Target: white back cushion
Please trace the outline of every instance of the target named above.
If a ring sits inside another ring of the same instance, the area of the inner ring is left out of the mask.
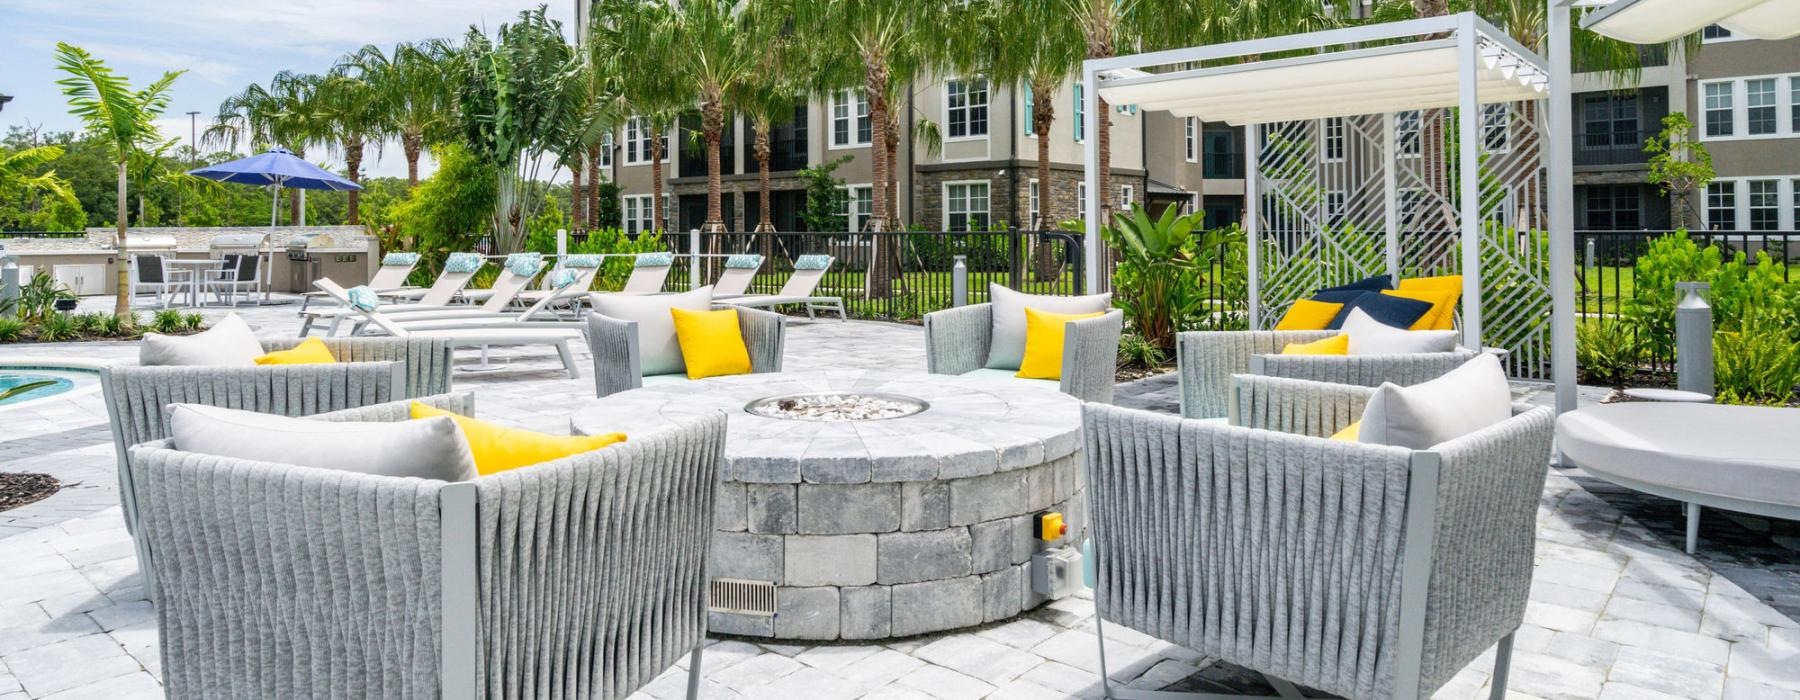
[[[1512,396],[1505,373],[1496,357],[1490,354],[1481,354],[1458,368],[1436,379],[1408,387],[1387,383],[1378,388],[1366,405],[1361,421],[1359,441],[1418,449],[1425,449],[1509,419],[1512,414]]]
[[[594,311],[606,317],[636,323],[640,353],[640,362],[643,376],[650,376],[685,372],[685,363],[682,357],[670,309],[677,308],[698,311],[711,310],[713,288],[709,285],[683,293],[660,295],[592,294],[590,300]]]
[[[234,313],[227,316],[208,330],[191,336],[171,336],[154,333],[146,333],[140,346],[140,364],[146,366],[251,366],[264,352],[252,329]]]
[[[1360,309],[1353,309],[1342,326],[1342,333],[1349,336],[1348,355],[1381,355],[1449,352],[1455,350],[1458,332],[1453,330],[1424,330],[1416,331],[1399,328],[1381,323]]]
[[[171,447],[181,451],[226,457],[388,476],[460,481],[474,478],[477,474],[469,446],[454,422],[448,416],[395,422],[329,422],[193,404],[171,405]]]
[[[1111,293],[1082,296],[1033,295],[1016,291],[990,282],[989,291],[993,321],[992,338],[988,359],[985,366],[989,368],[1018,370],[1022,361],[1026,335],[1025,307],[1060,314],[1077,314],[1103,312],[1111,307]]]

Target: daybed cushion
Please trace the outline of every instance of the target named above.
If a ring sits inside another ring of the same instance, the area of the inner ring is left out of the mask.
[[[702,379],[710,377],[749,374],[753,370],[747,347],[742,337],[737,309],[727,309],[702,311],[674,308],[671,312],[688,379]]]
[[[1340,302],[1321,301],[1310,299],[1299,299],[1294,302],[1276,325],[1275,330],[1279,331],[1300,330],[1324,330],[1336,318],[1343,308],[1344,304]]]
[[[1362,442],[1425,449],[1504,421],[1512,415],[1512,397],[1505,373],[1496,357],[1482,353],[1463,365],[1433,380],[1407,387],[1386,383],[1376,389],[1366,405],[1360,423],[1358,440]]]
[[[292,348],[268,353],[255,358],[255,364],[262,365],[332,364],[337,361],[323,340],[317,337],[309,337]]]
[[[1394,286],[1391,275],[1383,274],[1369,277],[1348,284],[1318,289],[1318,293],[1322,294],[1332,292],[1377,292],[1388,289],[1393,289]]]
[[[477,474],[472,454],[457,425],[448,418],[394,422],[329,422],[193,404],[171,404],[171,448],[183,451],[233,458],[388,476],[458,481],[472,478]]]
[[[1286,344],[1280,354],[1285,355],[1348,355],[1349,337],[1343,334],[1339,334],[1322,339],[1306,343],[1292,343]]]
[[[685,366],[670,309],[677,308],[699,311],[710,310],[712,303],[712,287],[709,285],[683,293],[659,295],[590,294],[590,304],[594,311],[606,317],[636,323],[640,350],[640,363],[643,376],[685,372]]]
[[[1391,295],[1384,292],[1363,292],[1346,302],[1335,318],[1327,325],[1327,329],[1341,329],[1352,313],[1360,311],[1384,324],[1403,329],[1411,328],[1422,318],[1428,315],[1433,309],[1433,303]]]
[[[1456,348],[1457,331],[1414,331],[1382,323],[1360,309],[1354,309],[1342,327],[1343,335],[1349,337],[1348,355],[1382,355],[1450,352]]]
[[[989,288],[993,325],[989,354],[985,367],[993,369],[1018,370],[1023,359],[1026,336],[1026,321],[1025,310],[1027,306],[1047,312],[1067,314],[1084,314],[1107,311],[1111,305],[1111,293],[1081,296],[1062,296],[1025,294],[991,282]]]
[[[1060,380],[1028,379],[1018,378],[1016,371],[1011,370],[988,368],[983,368],[966,372],[959,376],[988,380],[998,380],[1032,382],[1036,382],[1052,388],[1060,388]]]
[[[449,418],[458,426],[472,456],[476,470],[483,476],[580,454],[626,441],[626,434],[616,432],[595,435],[561,436],[502,426],[434,407],[416,401],[411,403],[410,414],[415,423]]]
[[[1463,279],[1461,275],[1442,276],[1406,279],[1399,283],[1396,291],[1407,292],[1437,293],[1445,297],[1442,307],[1434,309],[1432,330],[1451,330],[1455,328],[1455,310],[1463,292]]]
[[[230,314],[206,331],[188,336],[171,336],[154,333],[146,333],[140,346],[139,364],[146,366],[249,366],[257,364],[257,360],[264,352],[251,327],[235,314]]]

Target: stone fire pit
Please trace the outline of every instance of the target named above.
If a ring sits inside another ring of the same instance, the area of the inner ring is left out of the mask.
[[[775,615],[712,612],[709,626],[714,633],[790,639],[885,639],[973,626],[1011,617],[1048,601],[1031,592],[1031,555],[1079,541],[1084,531],[1078,401],[1056,390],[1055,384],[985,380],[942,375],[851,371],[749,375],[651,386],[590,401],[571,418],[576,433],[622,431],[635,436],[665,428],[671,419],[722,411],[729,416],[725,474],[718,496],[711,573],[714,578],[774,583],[777,602]],[[1033,538],[1033,515],[1052,510],[1066,514],[1070,535],[1049,544]]]

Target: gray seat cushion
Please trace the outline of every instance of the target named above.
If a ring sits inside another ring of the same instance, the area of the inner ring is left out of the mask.
[[[1060,382],[1056,380],[1030,379],[1023,379],[1016,376],[1018,370],[986,368],[981,368],[964,373],[960,376],[989,380],[1001,380],[1036,383],[1053,388],[1060,388]]]
[[[595,312],[607,317],[637,323],[641,371],[644,376],[685,372],[685,364],[676,334],[671,309],[678,308],[696,311],[706,311],[712,309],[712,286],[705,286],[687,292],[663,295],[590,294],[590,304]]]
[[[1575,463],[1603,477],[1614,475],[1653,486],[1755,502],[1800,507],[1800,454],[1792,446],[1793,437],[1800,434],[1800,411],[1785,408],[1667,403],[1635,402],[1588,407],[1560,416],[1557,426],[1557,447]]]
[[[1026,337],[1026,307],[1063,314],[1080,314],[1102,312],[1111,307],[1111,293],[1082,296],[1063,296],[1027,294],[990,282],[989,289],[992,317],[992,337],[985,367],[995,369],[1018,370],[1023,359]]]

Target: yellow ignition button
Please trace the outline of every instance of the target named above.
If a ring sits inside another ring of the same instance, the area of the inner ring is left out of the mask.
[[[1044,541],[1054,541],[1060,539],[1067,534],[1068,529],[1063,516],[1060,512],[1046,512],[1038,515],[1034,520],[1034,537]]]

